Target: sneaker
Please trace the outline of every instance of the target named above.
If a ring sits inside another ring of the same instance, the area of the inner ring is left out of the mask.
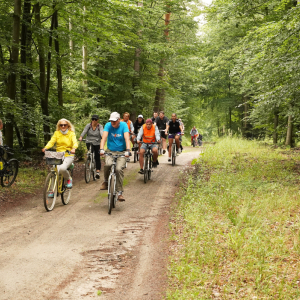
[[[96,179],[100,179],[100,173],[98,171],[96,174]]]
[[[54,192],[53,191],[49,191],[48,196],[48,198],[54,198]]]
[[[156,162],[157,164],[158,166],[159,164],[158,158]]]
[[[171,158],[168,158],[168,162],[171,162]]]
[[[67,180],[66,188],[71,189],[72,187],[72,179],[68,179],[70,180]]]
[[[100,189],[101,190],[108,190],[108,182],[104,181],[101,186]]]
[[[140,174],[144,174],[144,170],[142,169],[140,169],[138,173]]]
[[[157,162],[153,162],[152,165],[153,168],[157,168]]]
[[[126,158],[126,162],[130,162],[130,158],[128,158],[130,157]]]
[[[166,150],[163,150],[163,154],[167,153],[166,152]]]
[[[177,151],[177,154],[181,154],[181,150],[180,147]]]
[[[123,195],[121,194],[119,195],[118,196],[117,200],[122,202],[126,200],[125,199]]]

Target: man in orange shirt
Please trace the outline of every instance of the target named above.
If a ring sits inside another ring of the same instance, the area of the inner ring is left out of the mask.
[[[137,139],[138,143],[142,143],[142,145],[140,149],[140,154],[139,158],[140,166],[141,168],[139,172],[140,174],[144,174],[143,166],[144,162],[144,154],[148,147],[150,148],[153,154],[153,168],[156,168],[158,164],[157,158],[158,156],[158,150],[157,143],[160,143],[160,136],[159,132],[158,127],[154,125],[151,119],[147,119],[146,122],[141,128],[138,135]]]

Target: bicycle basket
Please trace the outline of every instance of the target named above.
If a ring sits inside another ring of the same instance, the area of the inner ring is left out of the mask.
[[[58,152],[46,151],[45,153],[46,163],[50,165],[58,165],[62,164],[64,157],[64,152]]]

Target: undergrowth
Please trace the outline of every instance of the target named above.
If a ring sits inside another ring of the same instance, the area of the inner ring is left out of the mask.
[[[299,275],[300,263],[300,229],[299,178],[300,156],[298,151],[271,149],[256,142],[232,138],[220,140],[215,146],[208,145],[201,157],[194,162],[195,170],[185,173],[186,181],[178,195],[180,199],[171,223],[172,233],[172,246],[169,267],[170,288],[167,293],[167,299],[300,299],[300,279]]]

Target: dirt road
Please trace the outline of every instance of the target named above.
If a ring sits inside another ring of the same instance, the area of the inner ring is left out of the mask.
[[[166,155],[159,159],[160,165],[155,169],[149,182],[144,184],[142,175],[136,174],[140,166],[131,162],[125,172],[125,203],[119,203],[109,216],[107,212],[107,192],[98,190],[103,178],[101,173],[101,180],[87,184],[83,180],[74,184],[70,203],[64,207],[59,200],[52,212],[46,212],[42,203],[42,195],[38,195],[25,205],[14,209],[8,213],[0,216],[0,299],[10,300],[31,299],[161,299],[166,278],[165,271],[168,217],[169,207],[177,185],[179,173],[191,160],[199,155],[200,149],[187,148],[177,159],[177,164],[174,168],[167,161]]]

